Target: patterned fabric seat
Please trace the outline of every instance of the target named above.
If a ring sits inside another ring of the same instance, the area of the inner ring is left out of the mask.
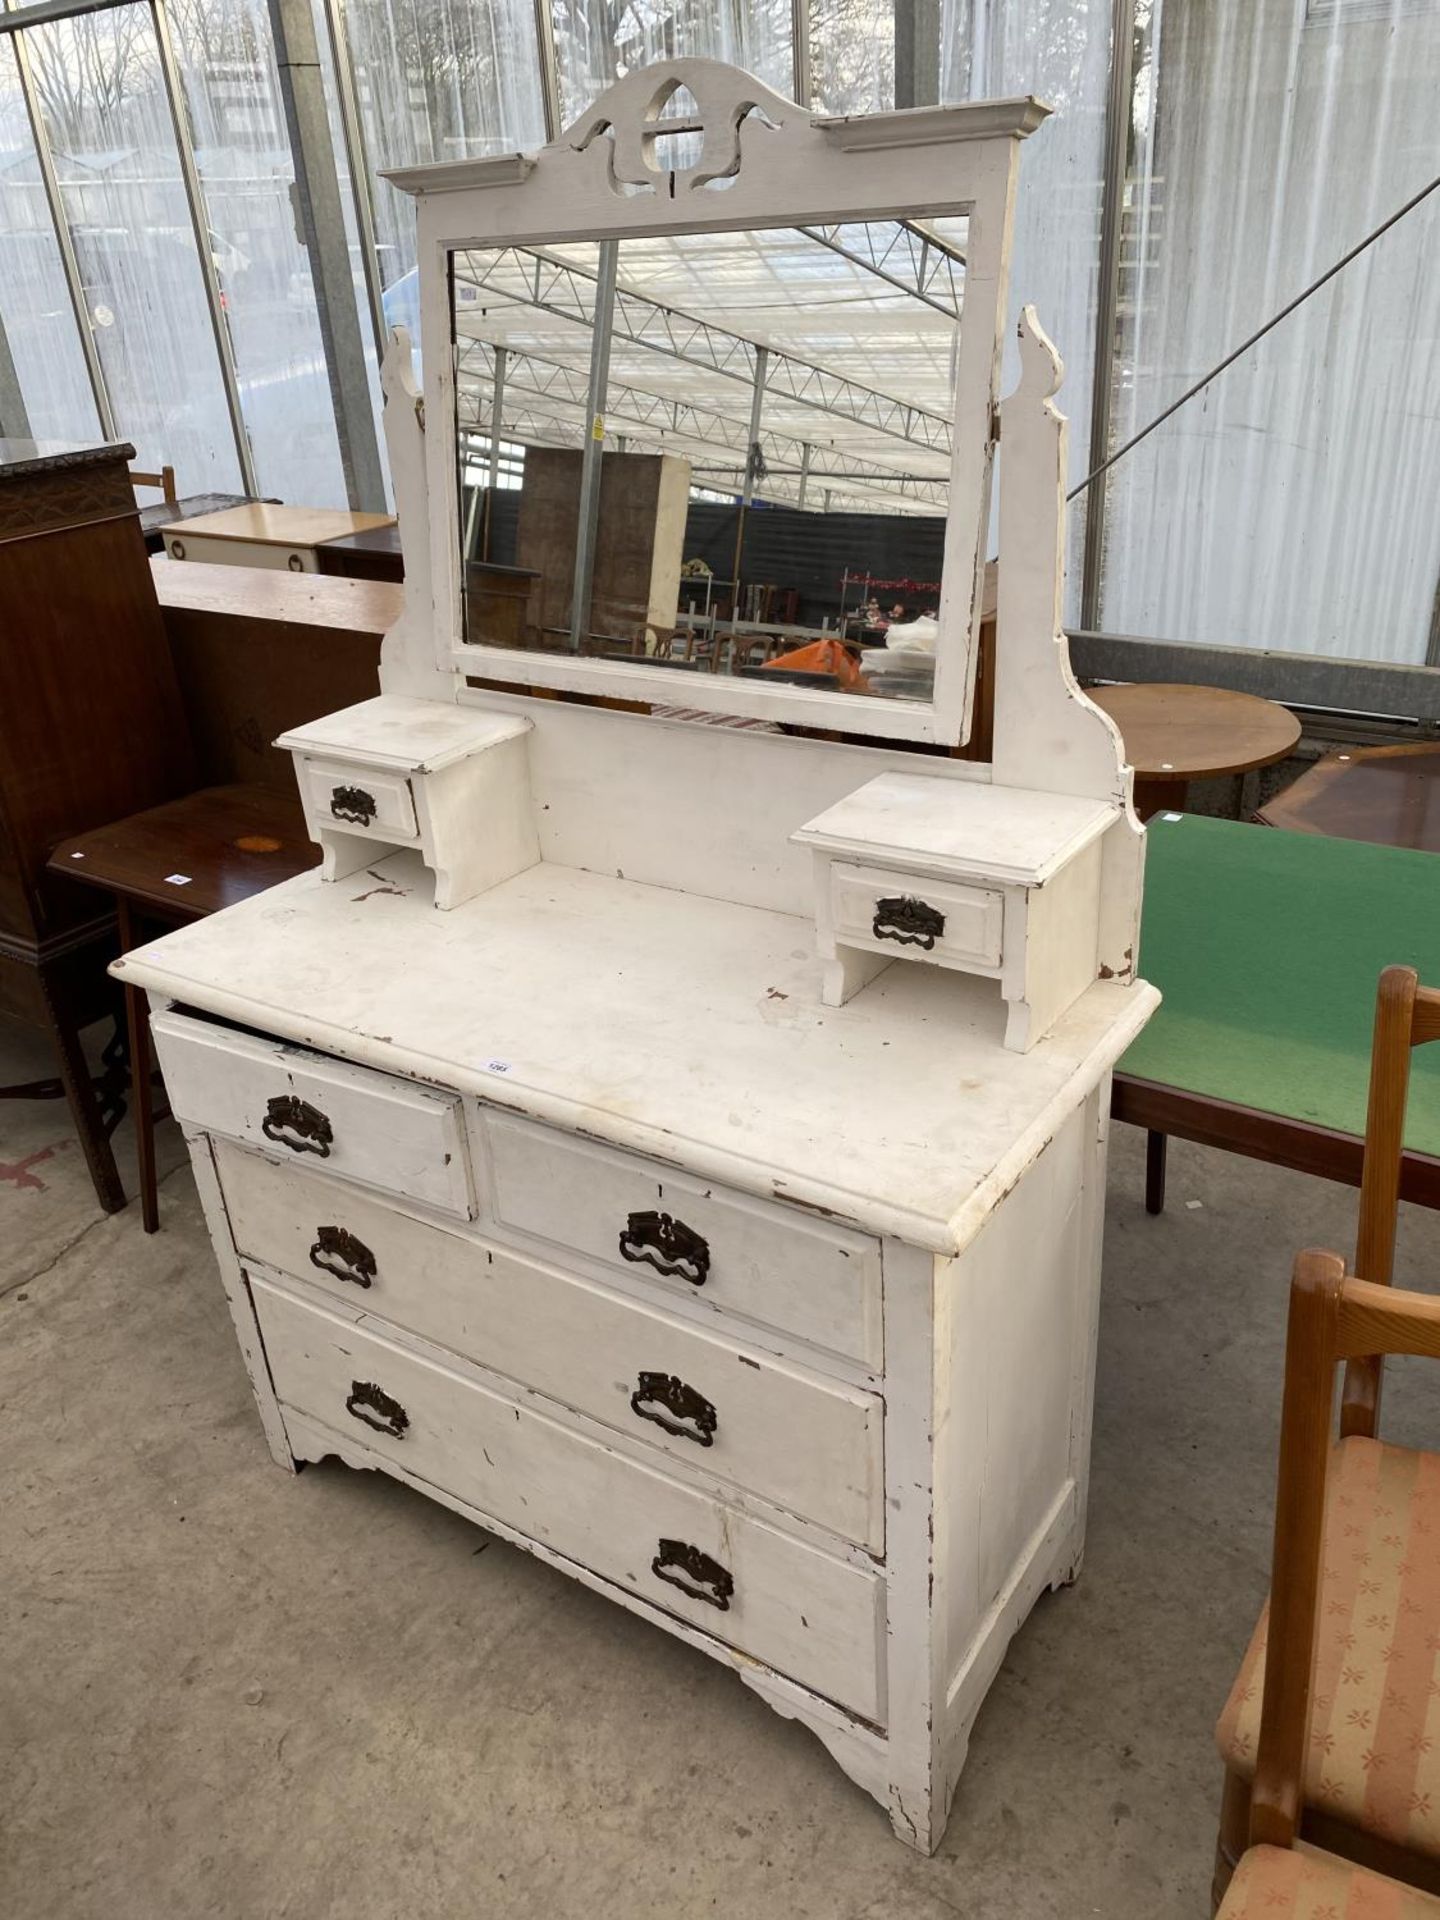
[[[1301,1847],[1287,1849],[1264,1846],[1248,1849],[1238,1867],[1214,1920],[1440,1920],[1440,1899],[1333,1857]]]
[[[1309,1804],[1414,1853],[1440,1858],[1440,1457],[1352,1437],[1336,1444],[1330,1463],[1305,1793]],[[1253,1778],[1259,1734],[1269,1608],[1262,1615],[1216,1729],[1217,1744],[1228,1769],[1246,1779]],[[1423,1911],[1440,1913],[1440,1903],[1426,1899]]]

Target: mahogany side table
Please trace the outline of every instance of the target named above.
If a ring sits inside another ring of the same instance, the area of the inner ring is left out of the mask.
[[[1261,824],[1292,831],[1440,854],[1440,743],[1346,749],[1328,754],[1254,815]]]
[[[268,888],[318,863],[321,851],[309,839],[298,797],[251,784],[203,789],[61,842],[48,861],[49,869],[113,895],[122,953],[151,936],[137,932],[137,923],[159,923],[167,927],[198,919]],[[152,1061],[146,994],[127,983],[124,987],[143,1226],[148,1234],[159,1226],[152,1095]]]

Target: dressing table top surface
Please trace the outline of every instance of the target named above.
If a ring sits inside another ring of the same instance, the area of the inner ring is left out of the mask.
[[[1148,985],[1098,981],[1028,1055],[1003,1049],[1004,1007],[996,982],[899,961],[842,1009],[822,1007],[811,920],[542,862],[449,913],[433,910],[433,880],[414,853],[399,852],[337,884],[310,873],[131,953],[116,965],[125,979],[212,1013],[388,1071],[421,1077],[771,1200],[788,1202],[943,1253],[958,1252],[1079,1099],[1143,1026],[1159,997]]]

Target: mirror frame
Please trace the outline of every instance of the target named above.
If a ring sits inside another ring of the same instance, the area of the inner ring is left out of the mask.
[[[463,690],[466,678],[749,717],[877,738],[959,745],[969,733],[986,550],[1019,143],[1050,111],[1033,97],[835,119],[810,113],[738,69],[716,61],[681,58],[638,69],[609,89],[556,142],[536,152],[390,171],[381,176],[416,199],[429,567],[417,570],[413,592],[428,595],[429,608],[412,605],[407,581],[406,644],[428,631],[433,657],[413,665],[424,679],[439,672]],[[450,263],[452,251],[510,244],[540,245],[872,220],[956,216],[969,219],[933,700],[923,703],[702,674],[688,675],[591,656],[522,651],[464,641]],[[683,171],[655,167],[654,138],[682,131],[702,136],[700,157]],[[683,85],[697,102],[693,118],[659,118],[672,95]],[[404,532],[408,515],[398,471],[395,488]]]

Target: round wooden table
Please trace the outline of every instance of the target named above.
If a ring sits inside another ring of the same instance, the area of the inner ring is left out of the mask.
[[[1241,773],[1283,760],[1292,752],[1301,734],[1300,722],[1285,707],[1253,695],[1200,685],[1146,683],[1098,687],[1088,696],[1114,718],[1122,735],[1126,759],[1135,770],[1134,806],[1143,821],[1162,809],[1183,810],[1190,779]]]

